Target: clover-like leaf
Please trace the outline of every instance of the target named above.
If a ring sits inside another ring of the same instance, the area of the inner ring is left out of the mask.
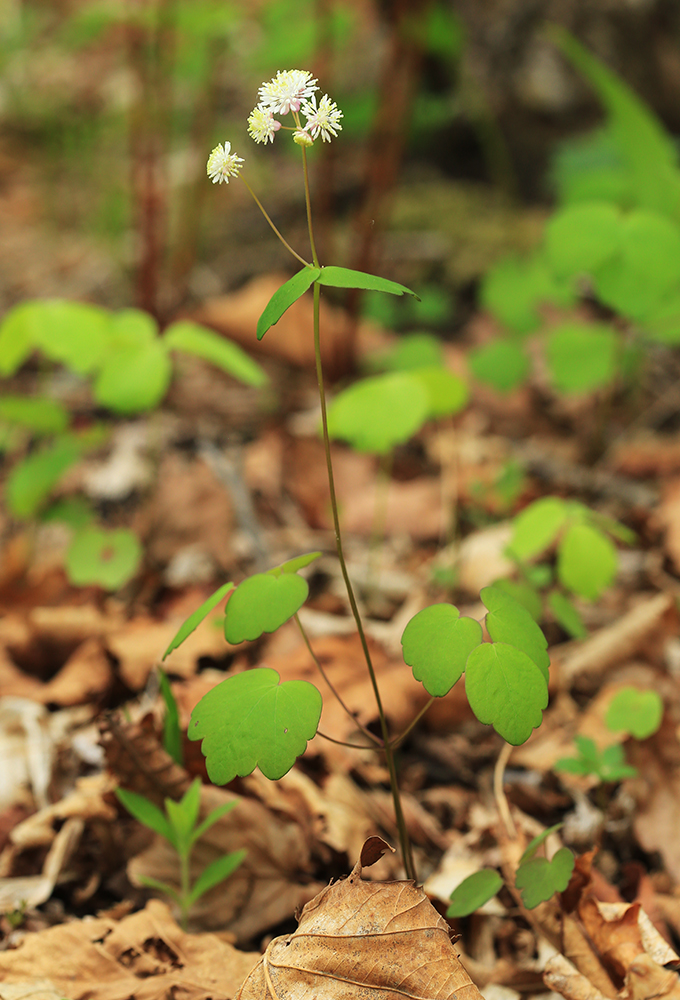
[[[616,205],[606,202],[587,202],[567,206],[554,214],[546,227],[546,251],[551,264],[557,273],[566,276],[588,274],[617,251],[621,238],[621,213]]]
[[[450,416],[462,410],[468,402],[469,392],[466,383],[456,374],[441,366],[429,366],[411,370],[412,376],[421,380],[427,389],[429,403],[428,418],[435,419],[445,416]]]
[[[163,661],[173,650],[179,647],[226,595],[236,586],[229,581],[216,591],[195,611],[185,620],[162,656]]]
[[[557,570],[560,582],[571,591],[591,601],[597,600],[602,593],[613,581],[617,571],[618,559],[616,548],[608,537],[590,524],[576,523],[569,527],[561,540],[558,551]]]
[[[322,267],[318,278],[319,284],[328,286],[384,292],[396,295],[408,294],[419,300],[419,296],[409,288],[396,282],[372,274],[336,266]]]
[[[513,645],[528,655],[540,669],[547,687],[549,676],[550,659],[547,651],[547,641],[543,633],[529,612],[506,592],[495,587],[486,587],[480,592],[480,596],[489,612],[486,617],[486,624],[489,634],[494,641]]]
[[[108,531],[89,525],[76,533],[67,551],[65,563],[70,581],[77,586],[97,585],[108,590],[117,590],[135,576],[142,559],[142,550],[136,535],[127,529],[120,529]]]
[[[306,266],[278,288],[272,296],[260,317],[257,324],[257,339],[261,340],[267,331],[276,324],[291,305],[305,293],[319,276],[320,268]]]
[[[521,890],[522,900],[527,909],[533,909],[540,903],[549,900],[554,893],[566,889],[570,879],[575,863],[573,854],[568,848],[564,847],[559,849],[550,861],[542,857],[534,857],[520,866],[517,871],[515,882],[517,888]]]
[[[640,740],[646,739],[658,730],[663,716],[663,701],[658,693],[651,689],[643,690],[630,685],[619,690],[612,699],[606,712],[605,723],[612,732],[625,731]]]
[[[423,381],[417,378],[417,372],[392,372],[387,374],[370,377],[357,382],[337,395],[328,408],[328,424],[331,437],[345,440],[359,451],[385,455],[397,445],[405,442],[419,430],[427,418],[430,404],[428,391]]]
[[[451,902],[446,912],[446,918],[453,918],[466,916],[476,911],[493,897],[502,887],[504,883],[498,872],[492,869],[482,869],[465,878],[453,891],[450,897]]]
[[[257,639],[261,634],[273,632],[296,613],[307,598],[309,590],[306,580],[295,573],[283,572],[278,576],[271,573],[258,573],[243,581],[236,589],[227,604],[224,631],[226,640],[234,645],[244,641]]]
[[[479,721],[491,725],[509,744],[518,745],[526,741],[534,728],[541,726],[542,712],[548,704],[548,687],[543,673],[532,659],[520,649],[506,643],[495,642],[481,644],[471,651],[466,664],[465,689],[469,704]]]
[[[193,710],[188,731],[189,739],[201,740],[209,778],[216,784],[226,784],[235,777],[249,775],[258,765],[264,776],[276,781],[289,771],[298,756],[304,753],[308,742],[316,733],[322,709],[322,697],[316,687],[307,681],[296,680],[280,683],[279,673],[269,668],[256,668],[227,678],[206,694]]]
[[[172,365],[164,343],[158,339],[131,343],[121,342],[108,352],[94,382],[93,391],[97,402],[117,413],[127,415],[150,410],[158,405],[167,391],[172,376]],[[123,312],[137,312],[132,309]]]
[[[467,659],[471,651],[482,642],[482,630],[480,624],[471,618],[461,617],[457,608],[451,604],[441,603],[427,607],[415,615],[408,623],[402,636],[403,657],[406,663],[412,667],[415,679],[421,681],[429,694],[438,698],[446,695],[463,673]]]

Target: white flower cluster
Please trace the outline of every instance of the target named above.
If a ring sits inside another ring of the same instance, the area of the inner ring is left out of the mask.
[[[278,71],[273,79],[259,88],[260,101],[248,117],[248,132],[257,143],[273,142],[275,134],[282,126],[281,122],[273,116],[291,114],[294,122],[292,129],[294,142],[304,147],[311,146],[319,134],[324,142],[330,141],[342,128],[339,121],[344,115],[326,94],[317,103],[317,82],[308,71],[298,70]],[[229,182],[229,178],[238,176],[244,159],[231,152],[231,143],[225,142],[212,150],[207,162],[207,175],[214,183]],[[301,114],[305,120],[303,125]]]
[[[283,126],[274,116],[291,113],[295,123],[293,140],[300,145],[309,147],[320,134],[323,141],[330,141],[342,128],[339,120],[344,116],[327,94],[317,103],[317,82],[308,71],[298,70],[278,71],[273,79],[259,88],[260,101],[248,117],[248,132],[257,143],[273,142],[275,133]],[[306,119],[305,124],[301,122],[300,114]]]

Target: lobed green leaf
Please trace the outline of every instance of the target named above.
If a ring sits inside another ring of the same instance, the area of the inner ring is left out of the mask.
[[[558,391],[566,393],[587,393],[611,384],[616,376],[619,338],[614,330],[602,324],[572,323],[563,324],[553,329],[548,336],[545,348],[546,358],[552,383]]]
[[[479,381],[489,385],[500,393],[509,393],[524,382],[529,372],[530,364],[528,356],[520,345],[508,339],[494,341],[470,352],[469,365],[472,373]]]
[[[441,603],[427,607],[415,615],[408,623],[402,636],[403,660],[412,667],[414,678],[422,683],[431,696],[442,697],[448,693],[464,672],[467,659],[471,651],[482,642],[482,630],[478,621],[465,617],[461,618],[458,609],[450,604]]]
[[[567,518],[567,509],[563,500],[557,497],[549,496],[538,499],[530,504],[516,516],[513,522],[513,534],[508,547],[511,554],[523,561],[534,557],[543,552],[554,543]]]
[[[397,445],[407,442],[422,426],[427,419],[430,402],[429,393],[423,381],[419,380],[416,372],[393,372],[371,377],[358,381],[337,395],[328,407],[328,424],[330,436],[346,441],[359,451],[377,454],[387,454]]]
[[[283,776],[306,749],[307,743],[316,733],[321,713],[322,699],[320,692],[307,681],[290,681],[281,683],[277,672],[269,668],[256,668],[227,678],[205,695],[192,712],[188,735],[191,740],[201,740],[209,777],[215,784],[225,784],[235,777],[249,775],[257,765],[266,777],[276,780]]]
[[[105,530],[92,525],[83,528],[74,535],[66,554],[65,564],[70,581],[76,586],[96,585],[111,591],[119,589],[136,575],[142,560],[143,552],[136,535],[127,529]]]
[[[567,847],[561,847],[550,861],[542,857],[535,857],[521,865],[517,870],[515,882],[517,888],[521,890],[522,900],[527,909],[532,909],[551,898],[556,892],[565,890],[571,877],[575,862],[572,852]]]
[[[550,661],[547,651],[547,641],[542,631],[528,611],[507,593],[495,587],[486,587],[479,594],[489,612],[486,617],[486,625],[490,636],[495,642],[508,643],[522,651],[534,661],[541,672],[547,689]]]
[[[465,676],[465,688],[469,704],[477,718],[484,724],[490,724],[510,744],[519,745],[528,739],[533,729],[538,728],[542,721],[542,712],[548,705],[548,690],[544,675],[534,661],[520,649],[506,643],[496,642],[482,644],[473,649],[467,660]]]
[[[268,573],[255,574],[242,582],[236,589],[228,601],[224,626],[225,639],[235,645],[244,641],[257,639],[261,634],[273,632],[296,613],[305,601],[309,592],[307,581],[293,572],[283,572],[278,576]]]

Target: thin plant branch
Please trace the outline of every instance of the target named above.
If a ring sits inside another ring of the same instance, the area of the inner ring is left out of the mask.
[[[383,743],[381,739],[370,732],[356,717],[355,713],[349,708],[332,682],[319,659],[316,655],[311,644],[305,629],[300,620],[297,612],[294,617],[302,636],[304,642],[315,664],[332,693],[352,722],[358,727],[376,748],[382,749]],[[330,737],[323,737],[330,740]],[[339,741],[331,740],[333,742]]]
[[[504,790],[504,780],[505,770],[514,747],[510,744],[505,742],[498,757],[494,770],[493,785],[494,795],[501,820],[510,839],[514,840],[517,836],[517,831],[511,815],[507,799]]]
[[[426,713],[436,699],[432,696],[400,735],[391,741],[391,747],[393,750],[398,748],[404,740],[414,728],[420,720]]]
[[[286,240],[275,225],[264,207],[252,188],[242,175],[240,178],[243,182],[263,215],[275,234],[278,238],[294,257],[298,259],[305,267],[313,266],[308,262],[295,251]]]

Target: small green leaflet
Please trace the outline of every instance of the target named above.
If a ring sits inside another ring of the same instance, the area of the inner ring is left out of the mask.
[[[5,495],[8,508],[16,518],[29,518],[36,514],[66,470],[78,460],[82,452],[76,439],[69,435],[65,435],[47,446],[31,454],[14,468],[7,478]]]
[[[247,853],[246,849],[241,849],[218,858],[206,867],[196,880],[189,896],[189,905],[193,905],[197,899],[231,875],[236,868],[241,864]]]
[[[257,339],[261,340],[267,331],[276,324],[291,305],[306,292],[321,273],[319,268],[306,266],[277,289],[266,306],[257,323]]]
[[[69,422],[69,415],[67,410],[59,403],[51,399],[43,397],[33,398],[5,394],[0,400],[0,420],[20,425],[38,434],[58,434],[66,430]]]
[[[395,295],[401,295],[408,294],[419,300],[419,296],[409,288],[396,282],[367,273],[336,266],[322,267],[318,276],[319,284],[328,286],[386,292]]]
[[[546,841],[548,837],[562,828],[563,823],[558,823],[544,830],[530,841],[520,858],[519,865],[522,865],[534,857],[539,847]]]
[[[328,424],[330,436],[347,441],[358,451],[377,454],[388,454],[396,445],[407,442],[424,424],[428,416],[430,397],[425,383],[417,377],[416,372],[391,372],[386,374],[370,377],[355,383],[337,395],[328,408]]]
[[[295,614],[306,600],[309,590],[306,580],[293,572],[283,572],[277,576],[270,572],[253,575],[245,580],[236,588],[227,605],[224,627],[225,639],[233,646],[247,640],[254,640],[264,633],[272,633]]]
[[[555,541],[568,516],[568,509],[563,500],[557,497],[548,496],[539,499],[530,504],[515,517],[513,524],[513,535],[509,545],[511,554],[524,561],[541,553]]]
[[[482,629],[478,621],[465,617],[461,618],[458,609],[450,604],[441,603],[427,607],[415,615],[408,623],[402,636],[403,656],[406,663],[412,667],[415,679],[421,681],[429,694],[436,697],[441,697],[447,694],[463,673],[469,653],[482,642]]]
[[[162,657],[163,661],[174,650],[179,647],[207,616],[213,609],[235,586],[232,582],[228,582],[221,587],[216,591],[195,611],[186,620],[182,625],[172,640]]]
[[[483,869],[467,877],[455,888],[450,897],[451,903],[446,912],[446,918],[464,917],[476,911],[493,897],[502,887],[504,883],[498,872],[492,869]]]
[[[480,596],[489,612],[486,617],[487,630],[494,642],[507,643],[522,651],[534,661],[543,675],[545,681],[546,691],[549,678],[550,659],[547,650],[547,639],[528,611],[505,592],[494,587],[486,587],[480,592]]]
[[[530,366],[529,358],[521,346],[510,339],[494,340],[470,352],[469,359],[470,370],[476,379],[489,385],[500,393],[510,393],[526,379]]]
[[[657,691],[640,689],[628,686],[619,690],[611,700],[605,718],[605,723],[612,732],[626,732],[640,740],[646,739],[658,730],[663,716],[663,702]]]
[[[465,689],[470,706],[481,723],[491,725],[510,744],[519,745],[528,739],[533,729],[539,727],[542,721],[542,712],[548,705],[548,688],[545,678],[533,659],[517,647],[502,642],[483,643],[472,650],[467,660],[465,676]]]
[[[560,591],[554,590],[549,593],[547,600],[548,605],[555,619],[573,639],[584,639],[588,633],[580,614],[569,598]]]
[[[616,549],[611,540],[591,524],[575,523],[568,528],[561,541],[558,554],[557,567],[558,577],[563,586],[589,600],[597,600],[605,589],[614,581],[618,567],[618,558]]]
[[[517,871],[515,882],[517,888],[521,890],[522,900],[527,909],[533,909],[541,903],[550,899],[555,892],[564,891],[568,885],[575,863],[573,854],[567,847],[561,847],[550,861],[543,857],[534,857],[520,865]]]
[[[194,709],[187,734],[191,740],[201,740],[209,778],[216,784],[226,784],[237,776],[247,776],[258,766],[264,775],[276,781],[289,771],[298,756],[304,753],[308,741],[315,735],[321,715],[322,699],[320,692],[309,682],[296,680],[280,683],[278,672],[269,668],[256,668],[227,678],[206,694]]]
[[[160,809],[143,796],[126,789],[118,788],[115,795],[133,817],[163,837],[176,847],[176,842],[174,830],[168,819]]]
[[[163,721],[163,747],[176,763],[183,766],[182,734],[179,723],[179,713],[177,703],[171,688],[169,680],[164,670],[158,666],[159,687],[165,706],[165,715]]]

